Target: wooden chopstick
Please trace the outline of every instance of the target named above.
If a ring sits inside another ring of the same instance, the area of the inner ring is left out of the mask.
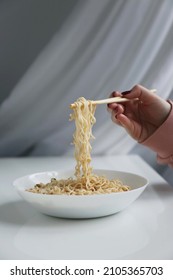
[[[117,103],[132,101],[132,99],[128,99],[123,97],[111,97],[113,98],[109,98],[100,100],[91,100],[91,103],[95,105],[100,104],[108,104],[116,102]],[[75,106],[75,103],[74,103],[70,105],[70,107],[72,110]],[[155,92],[158,90],[154,89],[149,90],[153,93],[157,93]],[[138,98],[134,98],[133,100],[139,100]]]

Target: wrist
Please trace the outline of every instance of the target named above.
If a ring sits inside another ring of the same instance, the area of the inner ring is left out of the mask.
[[[169,157],[173,152],[173,144],[172,146],[173,140],[173,102],[170,100],[166,101],[169,103],[169,111],[164,122],[156,129],[154,133],[141,143],[142,144],[147,147],[151,149],[157,153],[160,157],[165,158]]]

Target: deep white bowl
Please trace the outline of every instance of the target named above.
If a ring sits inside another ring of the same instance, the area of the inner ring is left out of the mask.
[[[41,182],[45,183],[49,182],[52,177],[59,179],[66,179],[73,176],[75,170],[65,171],[51,171],[31,174],[17,179],[13,182],[13,184],[21,197],[26,201],[30,203],[33,207],[37,209],[42,213],[53,216],[57,217],[66,218],[93,218],[110,215],[118,212],[123,210],[127,207],[138,198],[145,189],[148,184],[147,179],[139,175],[126,172],[110,170],[98,170],[92,171],[96,174],[105,176],[109,179],[120,179],[123,183],[128,185],[132,188],[130,191],[107,194],[81,195],[55,195],[39,194],[28,192],[25,190],[32,187],[36,184]]]

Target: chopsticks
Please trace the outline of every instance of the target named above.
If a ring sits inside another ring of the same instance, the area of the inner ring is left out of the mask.
[[[109,98],[100,100],[91,100],[91,103],[95,105],[100,104],[108,104],[116,102],[117,103],[132,101],[133,99],[133,101],[135,100],[139,100],[138,98],[130,99],[129,99],[122,97],[111,97],[113,98]],[[75,108],[75,103],[72,103],[70,106],[71,109]],[[155,92],[158,90],[154,89],[149,90],[153,93],[157,93]]]

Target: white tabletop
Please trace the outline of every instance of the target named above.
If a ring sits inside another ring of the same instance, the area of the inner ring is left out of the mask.
[[[131,205],[125,210],[117,214],[101,218],[95,219],[75,220],[55,218],[44,215],[38,212],[19,197],[12,185],[13,180],[24,175],[36,172],[51,170],[66,169],[73,168],[75,163],[73,158],[56,157],[38,158],[8,158],[0,160],[0,259],[59,259],[64,260],[81,259],[143,259],[173,259],[173,188],[169,186],[167,182],[139,157],[134,155],[129,156],[101,157],[93,158],[92,165],[95,169],[103,168],[119,170],[131,172],[147,177],[150,181],[149,185],[142,195]]]

